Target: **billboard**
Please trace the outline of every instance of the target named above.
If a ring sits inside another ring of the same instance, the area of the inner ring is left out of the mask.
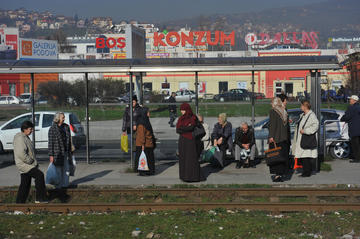
[[[18,46],[19,32],[17,28],[0,28],[0,59],[3,60],[14,60],[18,59]]]
[[[58,59],[58,45],[57,41],[48,40],[28,39],[20,39],[20,43],[19,58],[22,59],[50,59],[54,60]]]
[[[126,47],[126,57],[127,59],[138,58],[146,58],[146,48],[145,43],[146,45],[145,31],[142,29],[129,24],[127,24],[125,29]]]

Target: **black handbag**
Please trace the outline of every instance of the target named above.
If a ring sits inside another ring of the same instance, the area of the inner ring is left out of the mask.
[[[312,134],[302,134],[301,140],[300,143],[300,147],[303,149],[308,150],[312,150],[317,148],[317,144],[316,133]],[[303,130],[305,126],[310,116],[311,115],[309,115],[303,126]]]
[[[282,163],[286,161],[286,158],[282,157],[281,154],[281,147],[277,147],[276,143],[274,141],[274,144],[275,148],[269,149],[265,151],[266,163],[268,166],[272,166],[277,164]]]
[[[193,138],[195,139],[199,139],[203,138],[206,134],[205,130],[202,124],[200,123],[198,123],[195,127],[193,132],[192,133]]]

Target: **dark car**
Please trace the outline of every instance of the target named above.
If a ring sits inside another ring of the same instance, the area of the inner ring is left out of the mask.
[[[250,99],[250,93],[245,89],[231,89],[231,90],[214,96],[214,100],[217,101],[223,102],[226,101],[249,101]]]

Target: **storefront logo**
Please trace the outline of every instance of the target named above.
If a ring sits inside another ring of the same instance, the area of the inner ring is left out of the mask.
[[[276,45],[283,44],[300,44],[304,46],[314,48],[312,49],[317,49],[318,47],[318,33],[316,32],[279,32],[272,36],[268,33],[262,33],[258,34],[252,33],[248,33],[245,37],[245,42],[250,46],[257,45],[264,46],[278,44]]]

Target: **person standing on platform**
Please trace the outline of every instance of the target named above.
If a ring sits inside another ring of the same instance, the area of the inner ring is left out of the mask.
[[[180,179],[186,182],[197,182],[201,181],[201,172],[200,165],[198,160],[198,156],[196,140],[193,136],[192,133],[198,123],[198,118],[194,115],[190,106],[188,103],[183,103],[180,108],[182,114],[179,119],[176,126],[176,132],[180,135],[179,138],[179,173]]]
[[[138,118],[141,113],[141,111],[142,107],[138,104],[138,100],[136,95],[135,94],[132,98],[132,102],[133,110],[132,114],[133,120],[132,126],[129,124],[131,124],[130,119],[130,105],[127,106],[124,113],[123,117],[122,132],[123,135],[130,135],[131,131],[131,127],[133,127],[133,137],[132,141],[133,143],[133,147],[131,150],[135,158],[136,152],[136,127]],[[134,162],[133,169],[136,173],[137,170],[137,166]]]
[[[137,121],[136,140],[136,152],[135,165],[138,165],[140,156],[143,150],[146,156],[148,166],[150,171],[139,171],[139,176],[147,176],[155,174],[155,164],[154,151],[156,144],[156,140],[154,136],[153,129],[149,119],[150,115],[149,109],[147,107],[143,107]]]
[[[273,165],[269,167],[270,171],[270,174],[274,174],[273,181],[276,182],[283,182],[283,176],[287,174],[289,170],[289,161],[290,139],[290,131],[289,118],[286,109],[286,102],[285,104],[282,102],[286,101],[286,95],[284,100],[278,97],[273,98],[272,103],[272,108],[269,113],[269,137],[268,141],[270,150],[276,146],[281,148],[280,156],[283,157],[283,162]]]
[[[360,110],[359,97],[356,95],[352,95],[349,99],[350,104],[348,108],[345,113],[340,120],[344,122],[348,123],[349,127],[349,130],[348,130],[351,141],[350,140],[353,157],[353,159],[349,161],[351,162],[349,163],[360,163]]]
[[[318,158],[318,152],[317,145],[314,145],[314,148],[310,149],[303,149],[301,146],[301,142],[303,135],[311,135],[316,134],[317,139],[317,133],[319,126],[319,122],[315,114],[311,109],[311,105],[310,105],[309,101],[305,100],[301,104],[301,109],[304,113],[300,115],[300,119],[295,130],[293,149],[294,154],[295,158],[299,159],[302,163],[303,167],[303,172],[301,177],[310,177],[312,172],[312,161]]]

